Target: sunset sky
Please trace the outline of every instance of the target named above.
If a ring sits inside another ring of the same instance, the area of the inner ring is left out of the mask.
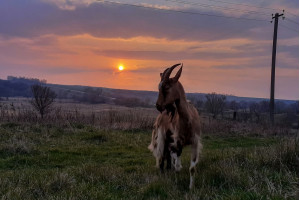
[[[159,74],[167,67],[177,63],[184,64],[181,80],[187,92],[201,92],[205,93],[214,92],[249,97],[262,97],[269,98],[273,30],[274,24],[270,22],[272,13],[285,11],[285,20],[279,19],[276,71],[276,81],[275,98],[286,99],[299,99],[299,8],[299,2],[295,0],[255,0],[251,1],[241,0],[143,0],[139,1],[131,0],[96,1],[92,0],[1,0],[0,5],[0,78],[5,80],[8,75],[46,79],[48,83],[75,85],[82,85],[139,90],[147,90],[156,91],[160,79]],[[121,71],[117,69],[121,64],[125,68]],[[184,11],[177,12],[171,10]]]

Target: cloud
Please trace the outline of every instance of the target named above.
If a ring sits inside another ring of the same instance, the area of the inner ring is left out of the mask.
[[[22,76],[22,73],[28,74],[27,73],[31,74],[31,76],[41,76],[41,74],[46,74],[51,76],[54,75],[71,75],[85,73],[108,73],[112,74],[114,72],[110,69],[101,68],[95,69],[87,68],[83,66],[79,67],[67,66],[44,66],[25,64],[26,65],[10,64],[0,64],[0,70],[6,74],[12,75],[19,74]]]
[[[61,9],[54,4],[43,1],[31,0],[26,1],[20,0],[13,1],[0,1],[0,24],[5,25],[0,27],[0,34],[9,37],[15,36],[18,37],[34,37],[47,34],[68,35],[74,35],[87,33],[94,36],[101,37],[111,37],[130,38],[140,36],[146,36],[160,38],[194,40],[212,40],[237,37],[237,36],[248,37],[256,37],[257,40],[262,39],[269,38],[273,28],[266,28],[267,22],[247,21],[230,19],[219,17],[214,17],[168,12],[157,10],[106,3],[90,3],[85,6],[80,6],[70,10]],[[258,35],[248,30],[258,27],[263,30],[263,34]],[[216,14],[215,10],[212,14]]]
[[[34,38],[33,43],[32,45],[43,46],[57,45],[58,44],[58,40],[57,36],[53,35],[44,35],[36,38]]]
[[[175,60],[179,58],[183,60],[190,59],[201,59],[205,58],[210,59],[208,58],[218,59],[217,57],[223,56],[222,57],[222,58],[230,55],[233,56],[232,54],[224,52],[225,53],[204,53],[206,52],[200,53],[188,53],[181,51],[183,52],[175,52],[155,51],[135,51],[109,50],[106,50],[102,51],[95,51],[98,55],[102,55],[107,57],[120,58],[126,59],[145,60]]]
[[[239,69],[244,68],[249,66],[241,65],[216,65],[211,67],[214,67],[212,68],[221,69]]]

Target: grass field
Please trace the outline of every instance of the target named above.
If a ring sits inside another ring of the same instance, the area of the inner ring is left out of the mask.
[[[151,131],[105,131],[78,124],[62,127],[38,124],[34,125],[13,123],[1,123],[0,128],[0,193],[1,199],[297,199],[299,194],[298,185],[298,138],[258,137],[243,136],[218,137],[207,134],[203,136],[203,153],[197,169],[195,188],[190,192],[188,188],[189,180],[189,147],[185,148],[182,156],[183,168],[180,173],[169,171],[164,174],[160,174],[158,169],[154,168],[155,160],[147,148],[151,138]]]

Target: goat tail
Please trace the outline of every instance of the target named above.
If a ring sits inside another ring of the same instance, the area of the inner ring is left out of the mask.
[[[160,127],[160,129],[158,129],[156,141],[157,146],[156,146],[155,150],[155,154],[154,156],[158,158],[159,158],[163,157],[164,151],[165,142],[165,138],[164,129],[163,131]]]
[[[156,165],[158,168],[161,161],[162,160],[164,155],[165,141],[166,138],[165,137],[164,130],[160,129],[162,128],[156,128],[158,129],[154,129],[152,133],[152,140],[148,148],[152,153],[153,151],[153,155],[156,159]]]
[[[151,142],[149,146],[148,145],[148,149],[152,152],[154,151],[154,146],[152,142]]]

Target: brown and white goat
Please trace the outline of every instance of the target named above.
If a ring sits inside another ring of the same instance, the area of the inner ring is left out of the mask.
[[[158,98],[156,104],[156,108],[164,115],[168,107],[169,107],[175,103],[176,109],[172,117],[171,123],[167,125],[169,127],[172,137],[173,141],[169,146],[170,152],[175,170],[178,171],[182,168],[180,158],[182,152],[182,148],[187,145],[191,145],[191,162],[189,170],[190,172],[190,183],[189,188],[192,189],[194,184],[196,165],[199,159],[199,155],[202,148],[202,145],[200,141],[201,130],[200,123],[200,118],[198,113],[196,109],[192,104],[187,101],[185,93],[182,84],[178,81],[181,75],[183,64],[181,67],[173,78],[169,78],[174,68],[181,64],[176,64],[171,67],[166,69],[163,73],[160,74],[161,78],[161,82],[159,84],[159,93]]]

